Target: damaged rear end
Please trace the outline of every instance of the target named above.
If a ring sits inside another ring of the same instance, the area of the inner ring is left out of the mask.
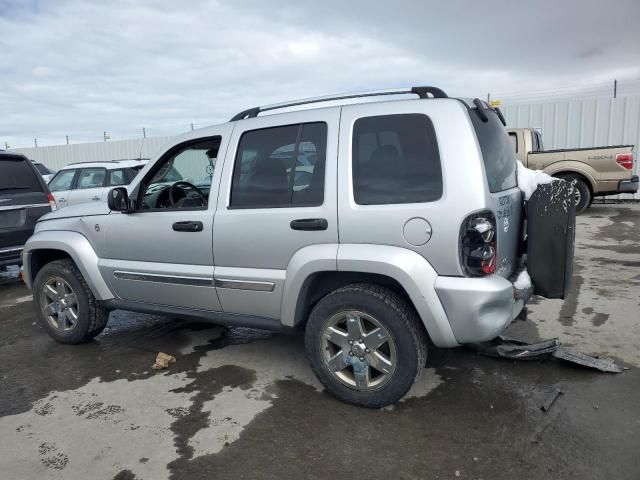
[[[492,108],[480,100],[475,100],[469,109],[469,116],[476,138],[484,168],[485,184],[484,207],[470,213],[461,223],[459,243],[462,277],[439,277],[436,283],[436,289],[445,309],[458,343],[478,342],[495,338],[520,314],[534,290],[532,280],[527,272],[526,219],[528,208],[518,184],[517,160],[505,129],[505,122],[500,111]],[[541,258],[539,254],[533,256],[541,265],[536,271],[555,269],[553,263],[568,255],[568,263],[572,262],[572,251],[565,249],[560,256]],[[549,230],[538,228],[530,232],[530,242],[548,246]],[[551,204],[558,206],[558,195],[544,195],[534,203],[536,207],[549,208]],[[573,236],[564,235],[563,240],[573,242]],[[541,222],[534,222],[534,226],[539,226]]]

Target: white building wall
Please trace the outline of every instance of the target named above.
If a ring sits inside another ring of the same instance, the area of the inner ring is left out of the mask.
[[[614,98],[597,97],[573,100],[531,104],[506,104],[500,107],[504,113],[509,127],[519,128],[524,127],[542,127],[544,144],[546,149],[567,148],[577,148],[625,144],[640,145],[640,95]]]
[[[13,151],[22,153],[32,160],[40,162],[56,171],[67,164],[88,161],[99,161],[142,158],[153,158],[164,150],[165,145],[173,137],[156,137],[143,139],[115,141],[36,147],[11,149]]]
[[[518,128],[533,127],[542,129],[544,149],[577,148],[585,148],[612,145],[634,145],[635,166],[634,170],[637,175],[640,169],[638,151],[640,144],[640,96],[626,96],[615,98],[599,97],[531,104],[504,104],[501,108],[506,118],[508,127]],[[640,198],[640,194],[630,195],[611,196],[615,198]]]

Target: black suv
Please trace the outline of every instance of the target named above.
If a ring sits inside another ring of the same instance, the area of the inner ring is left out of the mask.
[[[33,233],[36,222],[42,215],[56,209],[56,204],[54,198],[49,191],[45,182],[32,163],[24,155],[0,151],[0,270],[10,265],[18,265],[22,264],[21,255],[23,245]]]

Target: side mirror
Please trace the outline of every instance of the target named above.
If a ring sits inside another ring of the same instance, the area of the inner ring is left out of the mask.
[[[114,211],[129,212],[131,211],[129,199],[127,189],[123,187],[117,187],[109,190],[107,202],[109,209]]]

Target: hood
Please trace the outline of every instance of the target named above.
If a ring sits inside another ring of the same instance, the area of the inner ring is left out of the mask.
[[[87,203],[69,206],[53,211],[41,217],[39,221],[44,221],[65,218],[82,217],[87,216],[106,215],[110,213],[110,210],[106,202],[93,202]]]

